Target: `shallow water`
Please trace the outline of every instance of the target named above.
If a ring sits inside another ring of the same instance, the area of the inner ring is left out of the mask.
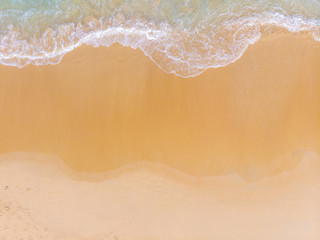
[[[134,48],[139,48],[166,72],[173,73],[180,76],[187,77],[198,75],[208,68],[224,66],[237,60],[249,46],[260,38],[261,33],[271,33],[276,29],[284,29],[294,32],[305,32],[311,34],[315,40],[320,41],[320,2],[315,0],[303,1],[196,1],[189,0],[185,1],[176,0],[172,1],[116,1],[96,0],[86,1],[82,0],[12,1],[1,1],[0,12],[0,63],[22,67],[30,63],[38,65],[59,63],[65,53],[83,44],[87,44],[95,46],[109,46],[116,42]]]

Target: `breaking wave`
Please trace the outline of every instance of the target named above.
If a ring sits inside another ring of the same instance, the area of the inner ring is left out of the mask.
[[[23,67],[29,64],[42,65],[59,63],[65,54],[84,44],[95,46],[109,46],[115,43],[140,49],[161,68],[165,71],[183,77],[189,77],[198,75],[208,68],[215,68],[227,65],[239,59],[248,46],[256,42],[263,32],[271,32],[276,28],[281,28],[294,33],[302,32],[311,35],[316,41],[320,41],[320,2],[316,0],[287,0],[277,1],[265,0],[261,1],[185,0],[95,0],[3,0],[0,7],[0,63],[13,66]]]

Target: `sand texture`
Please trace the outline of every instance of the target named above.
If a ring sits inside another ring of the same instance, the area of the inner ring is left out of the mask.
[[[100,240],[111,239],[165,239],[210,240],[215,239],[260,240],[318,240],[320,235],[320,174],[320,156],[314,152],[306,152],[301,162],[294,170],[282,173],[255,183],[247,183],[236,174],[214,177],[200,180],[160,165],[154,170],[155,166],[136,165],[120,170],[112,177],[101,177],[100,181],[79,181],[65,175],[56,165],[59,160],[51,156],[21,153],[0,156],[8,160],[0,164],[0,191],[1,195],[0,206],[0,232],[3,240],[18,239]],[[44,159],[51,159],[56,164],[40,164]]]
[[[31,66],[23,68],[0,66],[0,155],[0,240],[27,239],[65,239],[98,240],[102,239],[171,240],[214,240],[319,240],[320,236],[320,52],[319,43],[302,35],[279,33],[265,37],[250,47],[238,61],[225,67],[208,70],[195,78],[182,78],[164,72],[140,51],[116,45],[109,48],[96,48],[84,46],[66,55],[59,65]]]

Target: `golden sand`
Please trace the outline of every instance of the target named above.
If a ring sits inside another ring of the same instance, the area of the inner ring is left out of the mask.
[[[164,72],[139,51],[119,46],[100,48],[82,47],[67,55],[59,65],[22,68],[0,66],[0,135],[0,239],[111,240],[135,239],[140,240],[162,239],[211,240],[318,240],[320,236],[320,67],[320,47],[316,42],[302,36],[282,34],[264,38],[247,50],[240,60],[223,68],[210,69],[197,77],[184,79]]]
[[[180,171],[197,176],[221,175],[235,171],[248,180],[252,181],[295,167],[301,157],[301,150],[310,149],[317,151],[320,147],[320,48],[314,40],[283,34],[276,37],[265,38],[249,48],[241,59],[226,67],[209,70],[197,77],[184,79],[164,72],[139,51],[119,46],[103,48],[82,47],[67,55],[59,65],[37,67],[31,66],[21,69],[13,67],[0,66],[1,79],[0,84],[0,108],[1,112],[0,125],[0,153],[21,151],[53,154],[57,155],[73,169],[92,172],[100,172],[118,168],[124,165],[141,161],[163,163]]]

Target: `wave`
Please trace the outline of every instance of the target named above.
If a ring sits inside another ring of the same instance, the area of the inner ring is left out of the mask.
[[[190,77],[198,75],[208,68],[217,68],[234,62],[241,57],[250,44],[254,44],[261,36],[263,32],[272,32],[274,28],[282,28],[295,33],[303,32],[311,35],[316,41],[320,41],[320,3],[314,0],[304,1],[219,1],[166,0],[150,1],[139,0],[135,1],[93,0],[34,0],[16,1],[4,0],[0,10],[0,63],[12,66],[23,67],[29,64],[42,65],[59,63],[65,54],[84,44],[96,47],[103,46],[109,46],[115,43],[140,49],[161,68],[166,72],[175,74],[182,77]]]

